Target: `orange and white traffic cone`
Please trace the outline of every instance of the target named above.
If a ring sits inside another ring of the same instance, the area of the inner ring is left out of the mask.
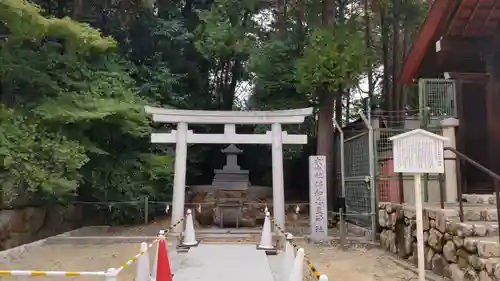
[[[153,260],[153,267],[151,273],[151,278],[153,281],[156,280],[157,272],[158,261],[159,245],[159,240],[164,239],[165,239],[165,232],[164,230],[160,230],[158,234],[158,242],[156,245],[156,249]]]
[[[164,238],[162,237],[159,242],[158,247],[158,256],[157,263],[158,261],[157,268],[156,277],[156,281],[172,281],[173,274],[172,273],[169,260],[166,242]]]

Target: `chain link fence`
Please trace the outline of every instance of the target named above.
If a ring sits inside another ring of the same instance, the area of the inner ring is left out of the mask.
[[[377,200],[380,202],[388,202],[414,204],[415,200],[414,195],[414,187],[413,176],[394,172],[392,146],[391,137],[413,130],[409,128],[400,129],[382,128],[375,130],[376,146],[376,176]],[[423,197],[425,202],[436,203],[440,201],[440,184],[438,175],[424,175],[424,180]],[[442,131],[438,128],[426,128],[430,132],[441,135]]]
[[[361,113],[360,118],[348,127],[341,128],[339,124],[334,120],[335,126],[339,132],[340,136],[340,160],[340,166],[339,180],[342,188],[342,197],[345,198],[345,217],[348,222],[365,228],[373,234],[372,240],[376,240],[375,236],[377,223],[376,214],[376,205],[374,183],[374,176],[373,129],[368,119]]]
[[[370,157],[368,149],[369,147],[369,131],[361,132],[349,138],[344,141],[344,159],[345,166],[344,175],[345,195],[347,211],[349,213],[359,214],[359,216],[353,216],[352,219],[363,225],[370,225],[371,217],[367,214],[371,213],[371,197],[370,174]]]
[[[153,201],[148,199],[148,197],[144,197],[140,199],[125,201],[73,201],[66,204],[84,214],[84,220],[90,224],[100,225],[104,224],[109,225],[134,224],[147,223],[159,217],[165,217],[165,214],[167,207],[170,211],[171,202],[163,201]]]
[[[391,137],[419,128],[423,128],[436,134],[442,134],[440,126],[426,122],[426,118],[419,117],[417,112],[422,112],[428,116],[432,110],[428,109],[424,110],[416,109],[412,115],[406,111],[385,113],[378,115],[372,113],[369,119],[361,113],[358,120],[342,127],[334,121],[336,129],[339,133],[339,154],[336,158],[337,164],[335,173],[342,188],[342,195],[345,199],[346,221],[365,228],[373,233],[374,240],[378,222],[376,216],[378,202],[414,203],[413,176],[394,173],[392,145]],[[440,203],[440,180],[438,175],[424,175],[424,191],[423,195],[425,202]],[[440,96],[434,96],[432,91],[428,90],[428,97],[422,100],[435,107],[439,103],[445,112],[453,113],[453,95],[446,92]],[[436,109],[435,112],[442,112]]]

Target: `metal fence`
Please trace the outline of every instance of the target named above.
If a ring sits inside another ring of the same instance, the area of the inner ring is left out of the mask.
[[[370,229],[373,234],[372,240],[375,239],[377,222],[376,215],[377,205],[376,207],[375,173],[373,143],[374,131],[368,119],[362,114],[360,114],[359,127],[354,130],[347,131],[343,131],[339,125],[334,121],[336,129],[340,132],[340,160],[340,174],[340,181],[342,188],[342,195],[345,199],[347,217],[350,222]]]
[[[387,202],[410,203],[414,202],[413,181],[411,176],[393,172],[392,146],[391,137],[423,126],[428,130],[437,134],[441,134],[439,123],[441,119],[456,116],[456,102],[455,81],[446,79],[420,79],[419,84],[419,108],[414,110],[413,114],[409,114],[406,110],[399,112],[385,112],[386,116],[375,116],[370,114],[369,119],[361,113],[358,121],[354,122],[343,128],[333,119],[335,128],[339,133],[339,139],[337,148],[340,153],[336,157],[336,174],[342,188],[342,195],[345,199],[348,222],[357,224],[366,228],[370,228],[375,236],[377,224],[377,202]],[[424,192],[423,197],[426,202],[440,201],[439,186],[440,182],[437,175],[424,175]],[[372,122],[372,118],[380,118],[380,122]]]
[[[375,148],[376,154],[374,158],[376,168],[375,179],[377,194],[377,200],[380,202],[389,202],[414,204],[413,179],[412,175],[401,174],[393,172],[393,158],[391,137],[413,130],[409,128],[394,129],[390,128],[381,128],[375,130]],[[439,179],[438,175],[424,175],[424,180],[423,197],[425,202],[437,202],[440,200],[439,187]],[[440,128],[427,128],[427,130],[437,134],[442,134]]]
[[[353,223],[371,230],[375,233],[377,225],[376,210],[378,202],[412,203],[414,201],[413,182],[412,176],[393,172],[393,158],[391,137],[414,129],[413,125],[407,128],[373,128],[372,123],[377,124],[360,113],[360,118],[356,124],[341,128],[334,120],[334,124],[339,133],[339,154],[337,158],[337,177],[342,187],[342,195],[345,199],[348,223]],[[424,175],[424,192],[423,196],[426,202],[439,202],[440,198],[439,189],[439,179],[437,175]],[[441,134],[441,130],[438,126],[426,129],[437,134]]]

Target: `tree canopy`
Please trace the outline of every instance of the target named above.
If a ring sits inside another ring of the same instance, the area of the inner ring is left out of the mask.
[[[379,104],[388,110],[400,110],[412,99],[411,92],[396,87],[390,68],[399,67],[426,9],[420,1],[375,1],[339,0],[326,4],[318,0],[281,2],[249,0],[170,1],[50,0],[0,0],[0,160],[0,186],[3,206],[29,202],[114,201],[137,200],[147,196],[153,200],[170,201],[174,158],[171,147],[149,144],[149,134],[156,129],[143,111],[144,105],[211,110],[283,109],[313,106],[316,114],[301,126],[288,126],[285,130],[309,134],[312,146],[286,148],[287,169],[303,164],[314,151],[332,157],[334,137],[330,127],[333,114],[340,121],[348,122],[360,107],[362,98],[369,97],[373,104]],[[211,169],[217,167],[215,157],[218,146],[189,148],[188,182],[198,183],[211,178]],[[267,148],[249,148],[253,159],[245,161],[258,183],[270,185],[270,157]],[[136,219],[137,207],[109,209],[108,215],[117,223]],[[286,180],[287,185],[301,185],[306,174]],[[221,130],[216,126],[196,126],[195,130],[206,132]],[[406,100],[396,100],[394,91],[407,93]],[[267,128],[256,126],[246,129],[259,131]],[[368,93],[364,88],[360,84],[369,84]]]

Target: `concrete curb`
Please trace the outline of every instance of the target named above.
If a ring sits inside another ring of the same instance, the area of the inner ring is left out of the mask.
[[[12,248],[2,251],[0,251],[0,258],[8,264],[12,262],[12,259],[14,259],[23,254],[29,252],[32,248],[43,246],[49,238],[50,239],[56,237],[68,237],[86,227],[82,227],[84,228],[79,228],[59,234],[54,236],[50,236],[46,238],[42,239],[26,244],[25,244]]]
[[[113,236],[75,236],[66,237],[62,237],[51,237],[46,240],[43,245],[98,245],[130,243],[131,244],[146,242],[151,242],[159,237],[153,236]]]

